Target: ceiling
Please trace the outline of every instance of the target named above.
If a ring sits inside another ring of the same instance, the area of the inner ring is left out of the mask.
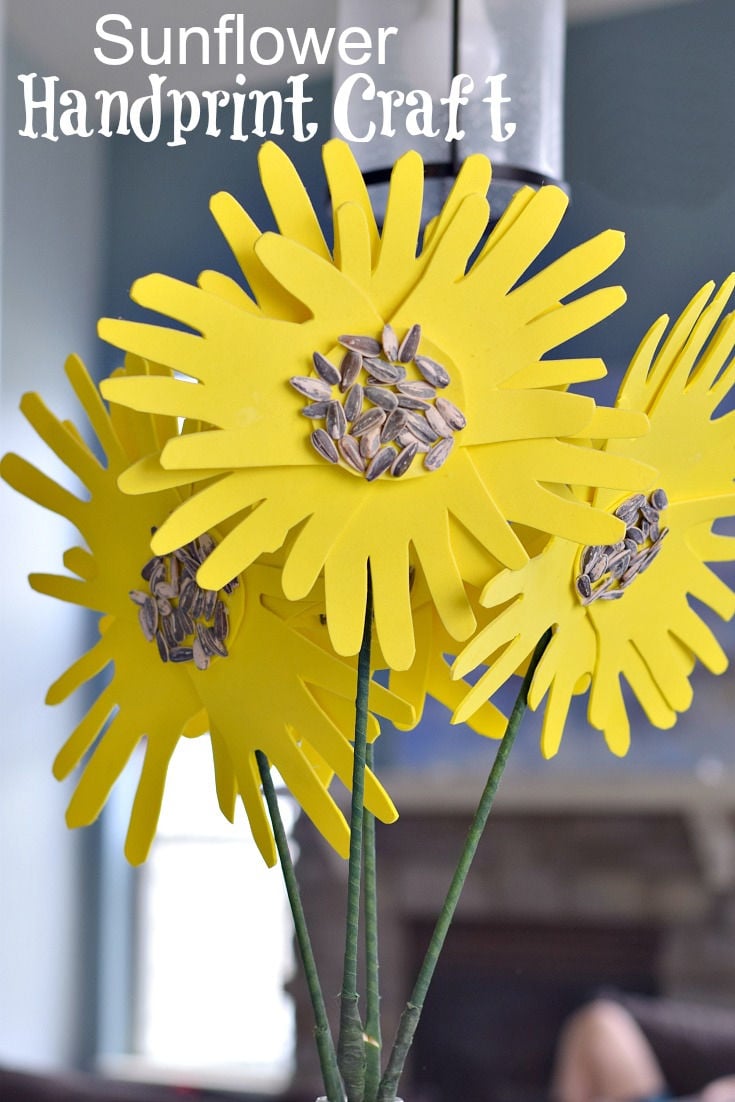
[[[100,88],[122,89],[132,96],[141,95],[150,90],[146,79],[152,68],[134,61],[122,66],[104,65],[94,57],[94,47],[99,44],[95,29],[97,19],[112,12],[127,14],[136,29],[140,24],[151,28],[152,42],[159,43],[161,27],[201,26],[212,29],[224,12],[242,7],[233,0],[125,0],[31,0],[5,0],[7,31],[23,57],[42,75],[58,75],[64,87],[77,87],[88,95]],[[335,22],[336,0],[299,0],[298,4],[285,0],[250,0],[245,10],[245,37],[257,27],[276,24],[280,27],[293,26],[297,34],[309,26],[327,27]],[[185,85],[180,73],[174,83],[174,70],[169,70],[171,86],[199,92],[206,88],[232,87],[235,72],[244,71],[251,87],[260,83],[270,86],[281,83],[294,68],[293,58],[287,57],[283,63],[268,68],[251,66],[189,65]],[[687,1],[683,0],[567,0],[569,22],[591,21]]]

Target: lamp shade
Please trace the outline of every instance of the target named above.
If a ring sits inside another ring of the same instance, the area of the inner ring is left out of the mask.
[[[427,166],[426,218],[432,216],[446,196],[460,162],[474,151],[488,154],[494,165],[493,215],[497,217],[511,193],[523,184],[563,178],[563,103],[565,32],[565,0],[400,0],[373,0],[368,8],[362,0],[338,0],[338,20],[340,31],[362,28],[370,33],[373,48],[349,59],[341,55],[336,65],[334,132],[348,140],[367,179],[379,214],[384,203],[390,166],[404,151],[417,149]]]

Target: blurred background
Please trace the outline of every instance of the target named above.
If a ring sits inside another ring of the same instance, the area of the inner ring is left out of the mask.
[[[158,840],[148,865],[135,872],[124,863],[122,844],[136,767],[97,826],[71,835],[62,820],[71,789],[52,780],[50,762],[82,709],[78,700],[50,710],[42,703],[47,686],[83,647],[93,628],[82,615],[30,592],[24,579],[30,570],[54,570],[70,537],[62,524],[2,486],[2,727],[0,733],[0,1064],[39,1071],[91,1069],[119,1077],[309,1098],[319,1094],[303,997],[294,969],[278,874],[260,869],[240,821],[234,829],[216,818],[209,768],[195,743],[175,763]],[[614,759],[577,709],[554,762],[542,761],[536,724],[528,722],[511,763],[493,827],[467,890],[414,1057],[407,1097],[435,1102],[450,1097],[446,1070],[461,1059],[468,1083],[465,1102],[482,1097],[491,1066],[498,1070],[492,1099],[537,1099],[563,1016],[602,988],[731,1007],[735,1005],[735,692],[731,671],[717,679],[697,670],[694,705],[671,732],[653,730],[633,705],[633,744],[627,759]],[[273,223],[258,182],[255,136],[245,143],[195,134],[180,148],[123,137],[24,139],[20,73],[52,74],[91,97],[100,86],[146,92],[146,67],[102,68],[92,54],[95,20],[110,8],[93,0],[5,0],[0,33],[0,76],[2,91],[2,333],[1,398],[2,444],[62,476],[16,411],[21,393],[34,388],[56,412],[77,416],[61,370],[65,355],[75,350],[99,376],[116,366],[116,353],[94,337],[99,315],[135,315],[126,295],[135,277],[157,269],[192,282],[203,267],[237,272],[206,207],[211,193],[229,189],[267,230]],[[641,336],[660,313],[677,314],[703,282],[723,279],[735,265],[734,6],[730,0],[568,0],[562,171],[573,201],[546,260],[611,225],[627,232],[627,249],[613,272],[628,292],[628,305],[576,345],[607,360],[611,396]],[[383,995],[389,1021],[399,1010],[493,748],[478,736],[448,726],[448,715],[437,705],[414,733],[389,732],[380,742],[382,774],[403,815],[397,827],[384,833]],[[295,826],[308,906],[315,916],[317,951],[326,955],[340,921],[341,869],[300,822]],[[148,5],[120,0],[114,10],[150,26],[215,25],[225,4],[163,0]],[[325,1],[261,3],[247,5],[247,25],[332,26],[337,8]],[[325,195],[318,141],[299,144],[282,139],[317,205]],[[312,116],[329,136],[332,94],[328,67],[311,74]],[[227,87],[235,71],[190,67],[169,77],[180,88]],[[265,87],[278,87],[294,66],[266,69]],[[717,626],[724,647],[735,654],[733,626]],[[256,86],[263,73],[251,67],[247,84]],[[389,18],[400,23],[401,2]]]

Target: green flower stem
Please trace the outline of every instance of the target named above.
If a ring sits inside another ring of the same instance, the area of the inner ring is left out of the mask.
[[[460,857],[414,987],[400,1020],[395,1042],[379,1088],[378,1102],[394,1102],[399,1081],[420,1018],[427,992],[467,876],[493,804],[497,789],[522,719],[526,711],[528,690],[537,666],[551,638],[550,628],[539,641],[530,662],[470,828]]]
[[[375,1102],[381,1074],[381,1045],[378,934],[377,911],[377,873],[376,862],[375,817],[365,810],[363,835],[364,890],[366,965],[366,1002],[365,1045],[366,1070],[365,1077],[365,1102]],[[367,745],[366,764],[368,768],[373,769],[374,750],[372,745]]]
[[[262,751],[256,751],[256,758],[274,834],[287,894],[292,914],[298,944],[315,1019],[315,1038],[322,1075],[329,1102],[344,1102],[345,1096],[338,1068],[335,1050],[300,895],[297,878],[292,860],[267,757]]]
[[[364,1031],[358,1007],[357,977],[359,920],[361,886],[364,807],[364,787],[366,756],[372,625],[372,584],[368,567],[366,604],[363,637],[358,660],[358,672],[355,714],[355,733],[353,757],[353,779],[350,824],[350,848],[348,870],[346,927],[343,980],[340,1001],[340,1026],[337,1050],[338,1065],[346,1088],[348,1102],[364,1102],[365,1056]]]

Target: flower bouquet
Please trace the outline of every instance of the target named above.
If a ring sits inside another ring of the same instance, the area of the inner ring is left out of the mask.
[[[521,189],[489,233],[490,163],[479,154],[467,158],[439,215],[422,231],[423,164],[410,152],[393,169],[384,224],[378,227],[360,171],[346,144],[333,140],[322,150],[332,209],[333,242],[328,244],[310,199],[289,158],[270,142],[259,151],[260,176],[280,232],[264,234],[230,195],[215,195],[210,208],[243,274],[243,283],[209,270],[192,286],[162,275],[148,275],[131,288],[134,302],[167,318],[164,325],[104,318],[99,335],[126,353],[125,364],[98,388],[75,357],[65,367],[87,421],[79,426],[57,419],[34,393],[21,406],[36,432],[87,489],[79,498],[15,455],[4,457],[1,474],[17,490],[72,522],[82,541],[64,554],[65,574],[31,575],[34,589],[99,612],[99,639],[49,688],[48,703],[60,702],[109,666],[113,673],[55,758],[60,780],[85,761],[66,814],[70,827],[94,821],[137,744],[146,746],[124,851],[133,864],[144,861],[155,832],[169,763],[181,738],[209,738],[219,807],[230,820],[240,799],[264,861],[281,865],[313,1008],[325,1093],[330,1102],[393,1102],[433,972],[525,708],[543,709],[542,753],[556,754],[573,695],[589,693],[589,719],[614,754],[625,754],[630,738],[623,678],[655,726],[669,728],[691,701],[691,673],[697,661],[722,674],[728,659],[689,597],[728,620],[735,611],[735,594],[707,564],[735,559],[735,539],[713,530],[718,519],[735,515],[735,413],[719,411],[735,384],[735,319],[724,314],[735,280],[700,290],[673,325],[661,317],[642,340],[611,409],[567,388],[605,375],[602,359],[565,355],[564,343],[611,315],[626,299],[616,285],[585,290],[623,251],[623,235],[608,229],[524,278],[558,228],[568,200],[559,188]],[[373,744],[384,718],[405,729],[417,724],[430,695],[483,736],[501,740],[427,952],[392,1045],[382,1049],[379,1008],[375,819],[395,821],[397,810],[374,770]],[[332,848],[349,860],[339,1035],[332,1037],[275,790],[272,769]],[[507,721],[492,698],[518,672],[522,689]],[[330,787],[335,775],[352,794],[349,821]],[[357,973],[361,935],[365,937],[364,978]],[[389,671],[387,686],[373,680],[376,670]]]

